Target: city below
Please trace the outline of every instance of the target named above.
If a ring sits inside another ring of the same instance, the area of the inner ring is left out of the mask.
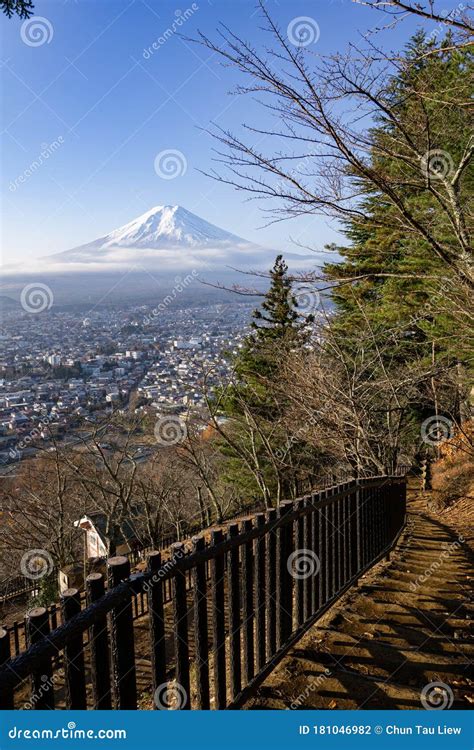
[[[204,407],[204,382],[211,389],[228,375],[230,364],[226,354],[236,352],[245,335],[253,304],[237,302],[178,308],[167,304],[133,306],[120,310],[115,307],[96,309],[84,317],[75,311],[46,310],[37,314],[15,310],[4,315],[1,333],[2,353],[0,361],[0,471],[10,473],[17,462],[36,455],[59,441],[63,444],[80,440],[108,415],[122,411],[148,409],[158,417],[164,414],[184,414]]]

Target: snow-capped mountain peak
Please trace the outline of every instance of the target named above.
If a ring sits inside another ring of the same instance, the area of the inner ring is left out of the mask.
[[[87,244],[40,259],[44,269],[46,265],[65,273],[84,270],[96,272],[125,269],[136,266],[163,272],[167,271],[191,269],[201,270],[245,264],[268,253],[264,249],[205,220],[179,205],[157,205],[131,221]]]
[[[204,220],[179,205],[160,205],[154,207],[130,222],[111,232],[93,243],[99,249],[107,249],[115,247],[142,248],[155,249],[175,247],[185,247],[189,248],[202,247],[218,244],[247,245],[246,241]]]

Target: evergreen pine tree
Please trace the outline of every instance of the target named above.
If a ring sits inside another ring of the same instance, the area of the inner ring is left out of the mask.
[[[280,425],[287,406],[287,401],[279,383],[279,373],[282,360],[307,342],[309,334],[309,326],[313,319],[312,315],[303,317],[298,314],[298,307],[287,265],[280,254],[270,272],[270,286],[260,307],[253,312],[250,332],[234,362],[235,382],[218,395],[221,413],[228,418],[232,429],[232,445],[224,439],[219,446],[226,459],[225,479],[234,489],[238,487],[245,498],[261,495],[261,486],[257,485],[255,478],[242,460],[241,453],[235,445],[250,449],[248,423],[252,422],[257,426],[252,435],[252,450],[260,468],[261,483],[272,489],[271,501],[275,502],[277,484],[286,497],[296,494],[298,470],[305,471],[305,463],[312,464],[316,459],[313,453],[308,463],[301,440],[289,441],[288,434]],[[276,468],[275,456],[284,455],[286,460]]]
[[[301,318],[298,313],[298,304],[292,288],[292,283],[288,273],[288,267],[282,256],[278,255],[270,272],[270,286],[260,307],[253,312],[250,334],[236,363],[236,371],[242,378],[263,377],[270,378],[277,372],[279,359],[292,348],[301,346],[308,337],[308,326],[314,319],[312,315]]]
[[[10,18],[14,15],[17,15],[21,18],[25,19],[30,17],[34,11],[34,6],[32,0],[0,0],[0,6],[4,13]]]
[[[385,331],[398,331],[398,349],[390,353],[393,360],[406,361],[421,357],[431,361],[433,340],[437,342],[437,356],[444,365],[466,360],[470,355],[461,337],[449,335],[454,329],[453,320],[437,309],[434,301],[442,291],[450,272],[422,238],[397,222],[395,208],[363,176],[354,174],[355,191],[366,195],[362,206],[366,221],[346,223],[346,233],[352,244],[340,249],[345,261],[325,265],[328,280],[367,276],[359,281],[338,286],[332,291],[338,314],[334,317],[334,330],[339,331],[342,344],[349,349],[358,342],[366,318],[383,340]],[[418,32],[409,43],[405,55],[405,62],[387,92],[387,102],[421,153],[428,141],[431,151],[440,151],[456,165],[472,131],[467,103],[472,83],[472,54],[469,50],[453,49],[449,37],[438,42]],[[413,166],[403,160],[403,149],[408,147],[400,141],[400,153],[392,157],[398,133],[390,119],[379,117],[372,132],[374,143],[372,162],[376,168],[404,186],[405,200],[413,212],[430,218],[432,234],[454,244],[453,227],[441,218],[437,199],[420,178],[422,165]],[[459,190],[466,203],[472,194],[473,168],[466,170]],[[419,124],[429,122],[429,141],[425,130]]]

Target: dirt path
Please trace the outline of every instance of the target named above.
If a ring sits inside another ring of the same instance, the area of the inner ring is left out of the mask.
[[[469,708],[473,700],[473,683],[468,676],[472,671],[474,645],[468,634],[473,608],[469,574],[473,570],[468,521],[454,512],[438,516],[428,511],[426,498],[414,493],[409,502],[409,521],[407,530],[391,560],[380,564],[359,581],[359,586],[341,599],[300,641],[281,662],[246,705],[246,709],[277,709],[294,708],[309,709],[414,709],[424,707],[421,698],[430,705],[449,705],[453,708]],[[430,686],[434,682],[447,686]],[[471,542],[474,528],[470,526]]]

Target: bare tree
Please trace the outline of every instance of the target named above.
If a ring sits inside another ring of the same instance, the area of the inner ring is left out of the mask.
[[[464,180],[474,149],[473,136],[459,134],[459,154],[439,153],[442,128],[436,113],[440,109],[423,83],[414,78],[409,92],[412,114],[410,122],[400,115],[399,103],[389,94],[391,80],[407,63],[383,53],[371,44],[365,49],[350,48],[347,53],[321,57],[314,55],[281,30],[271,17],[264,4],[260,2],[261,14],[273,46],[264,53],[226,27],[221,27],[217,42],[200,33],[200,43],[218,55],[224,64],[234,66],[248,82],[237,87],[238,94],[256,96],[271,117],[269,127],[247,124],[242,127],[247,137],[216,127],[212,132],[218,143],[217,162],[224,166],[210,175],[256,198],[276,200],[276,207],[268,209],[271,222],[316,213],[362,226],[366,220],[359,180],[363,179],[388,207],[374,219],[374,224],[422,241],[447,272],[474,289],[473,256],[471,238],[472,229]],[[430,211],[420,212],[406,196],[416,190],[428,193],[440,219],[434,223]],[[457,107],[463,118],[469,103],[469,91],[465,87],[457,90],[455,99],[447,91],[444,106]],[[370,127],[377,120],[386,125],[384,138],[377,136]],[[373,7],[409,7],[409,3],[374,3]],[[419,12],[420,6],[412,4],[412,12]],[[387,163],[397,164],[397,169],[388,169]],[[455,27],[461,22],[451,19]]]
[[[0,505],[2,523],[0,525],[0,557],[4,571],[9,571],[11,575],[20,575],[19,559],[31,549],[45,550],[51,557],[55,565],[60,566],[73,562],[77,551],[77,533],[74,528],[73,523],[79,512],[85,508],[77,491],[77,486],[71,473],[64,471],[58,453],[54,451],[41,453],[34,461],[26,461],[18,467],[15,478],[2,483]]]
[[[448,11],[439,8],[435,0],[429,0],[425,2],[410,2],[403,0],[353,0],[356,4],[365,5],[388,16],[390,28],[401,22],[408,17],[414,16],[420,19],[432,21],[454,29],[467,35],[472,35],[474,31],[474,26],[468,12],[474,8],[470,3],[460,3],[455,7]]]

